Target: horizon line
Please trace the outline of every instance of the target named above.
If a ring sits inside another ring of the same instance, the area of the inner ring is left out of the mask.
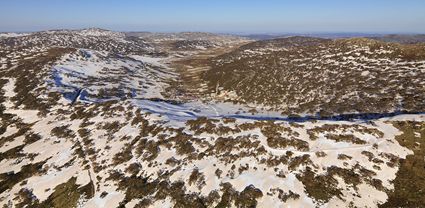
[[[89,29],[98,29],[116,32],[130,33],[134,32],[135,33],[194,33],[198,32],[203,33],[222,34],[245,35],[345,35],[405,35],[425,35],[425,32],[408,32],[386,31],[385,32],[371,31],[360,32],[354,31],[309,31],[305,32],[295,31],[284,31],[280,32],[270,31],[251,32],[247,31],[218,31],[196,30],[135,30],[117,30],[111,29],[104,27],[70,27],[68,28],[57,28],[37,30],[0,30],[0,33],[33,33],[49,31],[72,30],[76,31],[80,30]]]

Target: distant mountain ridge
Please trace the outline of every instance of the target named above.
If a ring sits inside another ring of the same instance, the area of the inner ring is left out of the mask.
[[[388,35],[377,37],[372,37],[372,39],[388,42],[398,43],[405,44],[410,44],[425,43],[425,34],[411,35],[402,35],[394,34],[392,35]]]

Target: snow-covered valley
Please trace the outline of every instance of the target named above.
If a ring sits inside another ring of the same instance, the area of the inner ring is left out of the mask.
[[[1,70],[0,87],[1,115],[0,142],[0,206],[11,207],[350,207],[391,207],[401,199],[413,200],[409,193],[422,186],[425,145],[425,122],[421,86],[413,85],[403,92],[420,92],[409,100],[408,94],[402,94],[406,109],[420,109],[416,111],[384,111],[373,114],[360,107],[343,114],[324,116],[307,112],[294,115],[287,114],[267,103],[252,102],[243,89],[234,85],[234,92],[229,92],[227,88],[208,91],[211,84],[197,68],[209,70],[210,59],[235,61],[240,52],[238,48],[253,41],[242,38],[198,33],[172,34],[142,34],[133,44],[134,34],[130,38],[124,34],[101,30],[91,29],[79,31],[57,31],[0,39],[0,62]],[[400,72],[400,77],[414,77],[414,83],[424,83],[423,59],[408,62],[416,75],[404,75]],[[260,41],[260,47],[247,55],[288,49],[262,46]],[[350,64],[371,80],[376,75],[362,72],[371,70]],[[51,47],[43,41],[53,40]],[[73,41],[66,42],[69,36],[75,37]],[[395,68],[388,77],[394,78]],[[228,80],[241,78],[235,75]],[[295,93],[294,100],[301,98]],[[99,44],[109,42],[117,45]]]

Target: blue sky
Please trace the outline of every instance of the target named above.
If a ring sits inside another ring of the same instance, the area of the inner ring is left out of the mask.
[[[30,31],[50,29],[96,27],[124,31],[160,31],[164,32],[187,31],[230,32],[249,33],[293,33],[338,32],[381,33],[425,33],[425,0],[285,0],[0,0],[0,31]]]

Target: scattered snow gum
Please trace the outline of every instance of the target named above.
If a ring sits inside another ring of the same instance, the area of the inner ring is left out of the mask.
[[[114,167],[114,156],[124,150],[129,140],[122,137],[135,138],[142,127],[126,122],[125,111],[115,112],[113,117],[98,115],[90,119],[89,131],[93,138],[91,146],[97,151],[97,156],[91,160],[89,169],[84,168],[77,162],[72,162],[69,166],[58,169],[49,169],[46,173],[28,178],[27,184],[17,184],[9,191],[1,194],[2,204],[8,203],[21,188],[29,189],[41,201],[46,200],[56,186],[67,181],[72,177],[77,177],[77,183],[84,185],[95,179],[97,189],[93,198],[79,201],[85,207],[116,207],[124,198],[126,194],[107,179],[111,170],[124,170],[132,163],[140,164],[143,170],[139,176],[158,177],[164,171],[174,171],[169,177],[170,182],[184,181],[187,185],[192,172],[196,169],[204,176],[205,184],[201,186],[194,184],[186,186],[186,192],[206,196],[213,191],[220,192],[222,183],[230,183],[235,190],[241,192],[251,184],[263,192],[263,197],[258,199],[258,207],[279,207],[283,206],[300,207],[316,207],[317,201],[305,192],[305,185],[296,177],[307,169],[304,164],[291,169],[287,163],[271,167],[260,161],[264,158],[287,155],[289,151],[293,154],[292,158],[305,155],[309,155],[313,167],[317,170],[317,175],[326,174],[326,170],[331,167],[350,169],[358,164],[376,174],[373,178],[381,180],[384,187],[392,189],[391,182],[395,177],[398,168],[385,165],[387,158],[378,155],[389,152],[399,158],[405,158],[411,151],[400,146],[393,137],[401,133],[388,122],[400,120],[410,120],[425,121],[424,115],[404,115],[376,120],[371,124],[361,122],[333,121],[314,121],[300,123],[300,126],[292,126],[290,122],[280,121],[272,123],[274,125],[288,128],[297,133],[296,138],[308,143],[309,150],[300,150],[292,146],[285,148],[277,148],[270,145],[260,127],[238,133],[215,134],[205,133],[198,135],[185,124],[188,119],[186,109],[170,108],[156,103],[158,109],[164,109],[168,112],[157,112],[158,116],[173,112],[173,116],[165,117],[158,120],[159,124],[165,121],[179,123],[187,134],[213,145],[223,136],[246,136],[253,142],[258,141],[268,153],[257,155],[259,157],[243,156],[227,164],[223,155],[211,156],[201,159],[188,159],[186,155],[178,154],[173,148],[169,149],[161,147],[156,158],[150,161],[143,156],[135,156],[134,151],[130,160]],[[2,162],[2,173],[19,170],[23,164],[34,163],[46,160],[45,167],[60,167],[75,160],[74,143],[83,140],[79,135],[69,139],[59,139],[49,133],[54,128],[63,124],[71,124],[67,127],[74,132],[78,132],[83,120],[71,120],[67,116],[58,122],[59,115],[52,114],[42,119],[26,118],[33,117],[24,110],[16,115],[27,121],[35,122],[32,130],[43,138],[25,147],[22,152],[38,154],[33,160],[26,159],[15,165],[16,159],[8,159]],[[364,182],[356,186],[356,190],[349,187],[344,180],[335,176],[342,191],[340,198],[334,196],[326,203],[320,203],[323,207],[345,206],[346,201],[354,202],[354,206],[366,206],[373,207],[378,202],[383,203],[387,198],[387,194]],[[334,130],[328,130],[318,133],[318,138],[313,140],[308,134],[309,130],[327,126],[332,124],[340,134],[352,134],[366,143],[358,144],[331,141],[326,135]],[[299,197],[285,201],[280,200],[273,189],[280,189],[286,193],[290,191],[299,195]],[[122,123],[121,127],[112,136],[108,136],[108,129],[96,128],[105,124],[116,122]],[[133,108],[132,112],[142,109],[141,114],[145,113],[142,106],[154,104],[126,101],[120,104],[129,110],[133,106],[142,108]],[[371,152],[384,162],[379,169],[374,169],[374,163],[361,152]],[[219,124],[233,129],[240,124],[255,123],[254,119],[236,119],[233,123]],[[176,169],[164,162],[171,158],[188,161]],[[13,95],[13,79],[3,88],[6,99]],[[167,199],[153,202],[152,207],[172,206],[173,200]],[[106,165],[101,171],[92,171],[95,163]],[[381,136],[372,132],[366,133],[360,129],[375,129],[382,132]],[[55,69],[71,68],[78,73],[83,69],[63,65]],[[92,67],[87,67],[85,74],[99,73]],[[232,166],[239,167],[250,166],[242,172],[233,170]],[[201,152],[207,150],[197,144],[192,145]],[[153,118],[157,116],[153,113],[145,117],[155,123]],[[342,153],[351,158],[343,160],[337,158]],[[217,110],[210,110],[212,116],[219,118],[215,112],[222,112]],[[148,137],[149,141],[159,141],[157,136]],[[133,200],[126,205],[136,205],[140,200]],[[237,155],[241,153],[237,148],[230,152]],[[223,173],[219,178],[216,174],[217,169]],[[323,152],[325,156],[317,157],[317,152]],[[211,114],[202,113],[196,116],[208,116]],[[103,191],[109,194],[101,197]],[[170,131],[168,136],[174,136]],[[157,166],[150,166],[153,162]]]

